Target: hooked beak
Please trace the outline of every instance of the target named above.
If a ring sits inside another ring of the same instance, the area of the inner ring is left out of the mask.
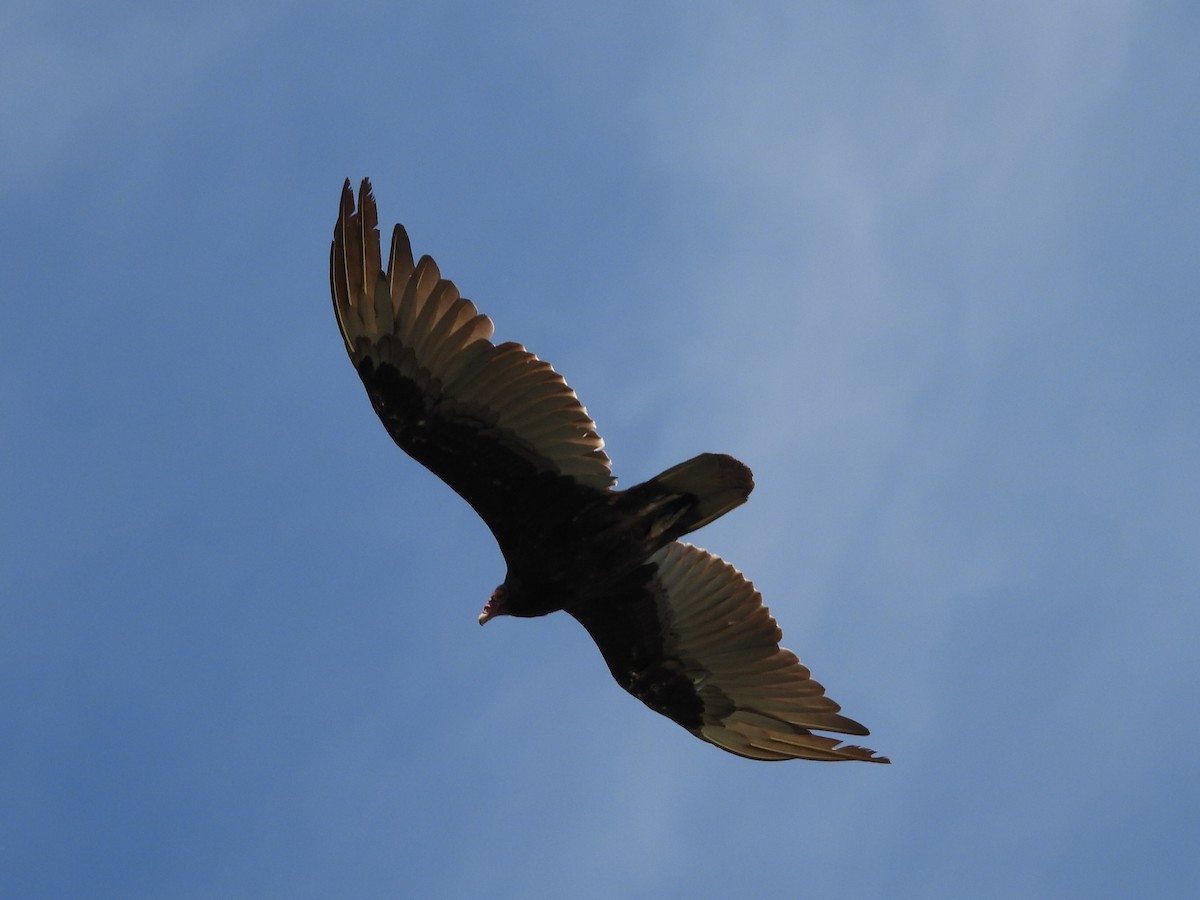
[[[495,589],[489,598],[479,616],[478,621],[481,626],[494,617],[507,614],[507,590],[503,584]]]

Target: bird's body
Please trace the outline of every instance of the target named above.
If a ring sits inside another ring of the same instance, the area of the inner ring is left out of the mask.
[[[498,615],[532,617],[565,610],[589,631],[619,684],[651,707],[708,741],[740,755],[760,759],[888,760],[811,730],[866,734],[867,729],[843,715],[791,652],[778,647],[781,634],[752,585],[727,563],[678,539],[746,501],[754,485],[749,468],[728,455],[702,454],[626,491],[617,490],[596,428],[572,391],[552,368],[515,343],[491,344],[492,323],[443,278],[429,256],[414,264],[406,232],[397,225],[386,272],[381,267],[377,214],[369,183],[363,180],[356,212],[349,181],[345,183],[331,254],[331,285],[336,315],[349,354],[378,415],[396,443],[460,494],[490,526],[509,570],[480,615],[481,624]]]

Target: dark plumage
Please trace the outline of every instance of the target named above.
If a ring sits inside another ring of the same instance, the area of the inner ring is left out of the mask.
[[[481,624],[500,614],[528,617],[564,610],[580,622],[593,638],[617,682],[646,705],[721,748],[749,758],[888,761],[870,751],[812,731],[867,735],[867,728],[846,717],[790,651],[780,648],[781,633],[752,584],[722,559],[677,540],[745,502],[754,486],[749,468],[730,456],[704,453],[628,490],[616,491],[602,440],[576,395],[550,366],[514,343],[491,344],[492,326],[425,255],[415,266],[406,232],[398,224],[393,234],[387,271],[381,270],[377,210],[368,180],[360,186],[357,212],[349,180],[345,184],[331,252],[331,288],[336,315],[348,353],[385,428],[400,447],[442,479],[473,507],[494,533],[509,570],[479,616]]]

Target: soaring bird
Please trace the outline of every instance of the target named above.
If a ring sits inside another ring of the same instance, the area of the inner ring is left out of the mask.
[[[782,633],[751,582],[720,558],[679,539],[747,501],[754,484],[750,468],[727,454],[703,453],[629,489],[618,490],[595,425],[573,391],[551,366],[514,342],[492,344],[493,324],[442,275],[429,255],[414,264],[408,233],[399,224],[394,229],[387,268],[382,269],[377,210],[369,180],[362,180],[357,205],[348,179],[344,185],[331,250],[331,289],[335,314],[347,352],[383,425],[399,447],[442,479],[474,509],[495,536],[508,570],[479,615],[480,625],[498,616],[535,617],[562,610],[577,620],[593,639],[620,687],[706,742],[749,759],[889,762],[870,750],[816,732],[867,736],[868,729],[845,715],[793,653],[780,647]]]

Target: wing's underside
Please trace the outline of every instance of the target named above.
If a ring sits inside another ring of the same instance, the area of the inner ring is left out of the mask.
[[[537,475],[564,476],[585,489],[608,491],[613,481],[603,442],[575,394],[551,366],[515,343],[491,344],[492,322],[459,294],[453,283],[441,277],[435,262],[426,255],[415,265],[406,231],[396,225],[386,272],[381,268],[377,210],[368,180],[362,181],[357,211],[349,181],[345,183],[331,250],[331,289],[337,320],[349,354],[383,422],[396,443],[450,484],[484,517],[511,499],[502,481]]]
[[[630,583],[603,616],[571,610],[597,642],[617,682],[653,709],[674,720],[697,736],[735,754],[761,760],[789,759],[887,761],[867,748],[843,744],[814,730],[866,736],[868,729],[839,713],[840,709],[792,652],[779,646],[782,635],[756,589],[735,568],[719,558],[689,544],[674,542],[652,555],[639,584]],[[631,633],[642,637],[637,643],[628,639]]]

